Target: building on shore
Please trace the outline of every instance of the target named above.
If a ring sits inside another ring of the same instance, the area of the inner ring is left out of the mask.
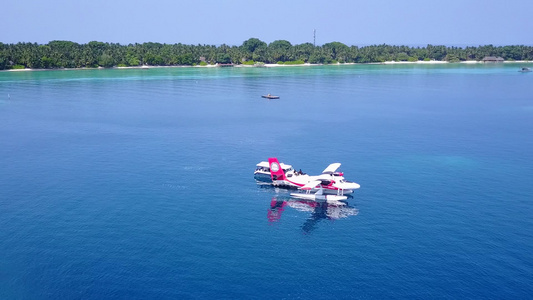
[[[501,57],[487,56],[483,58],[483,62],[486,63],[497,63],[504,62],[504,59]]]

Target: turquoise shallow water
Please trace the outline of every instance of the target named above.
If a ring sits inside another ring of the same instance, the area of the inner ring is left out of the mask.
[[[513,298],[529,298],[533,291],[533,208],[533,164],[533,73],[518,73],[519,65],[449,65],[368,65],[272,68],[164,68],[144,70],[92,70],[25,72],[0,72],[0,283],[0,299],[215,298]],[[317,206],[291,201],[286,191],[257,186],[252,175],[256,163],[272,155],[309,173],[319,173],[331,162],[341,162],[347,178],[362,184],[345,207]],[[282,99],[269,101],[258,96],[268,93],[280,95]]]

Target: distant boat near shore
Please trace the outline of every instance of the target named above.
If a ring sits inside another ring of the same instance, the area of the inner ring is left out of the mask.
[[[528,67],[522,67],[520,71],[519,69],[519,72],[524,72],[522,73],[531,72],[531,69]]]

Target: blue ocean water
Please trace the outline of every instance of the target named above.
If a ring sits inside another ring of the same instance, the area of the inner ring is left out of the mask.
[[[0,299],[206,299],[261,298],[302,299],[463,298],[517,299],[532,298],[533,284],[533,74],[517,72],[519,65],[366,65],[266,68],[157,68],[146,70],[84,70],[17,72],[0,72]],[[258,186],[252,176],[256,163],[273,156],[310,174],[318,174],[331,162],[341,162],[346,178],[362,184],[345,207],[306,204],[290,200],[287,191]],[[265,100],[259,96],[268,93],[282,96],[279,100]]]

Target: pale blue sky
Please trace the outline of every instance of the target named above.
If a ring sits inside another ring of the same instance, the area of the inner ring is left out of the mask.
[[[188,44],[240,45],[248,38],[255,37],[268,43],[278,39],[287,40],[294,44],[313,42],[313,29],[317,30],[317,45],[337,41],[350,45],[388,44],[401,45],[419,45],[434,44],[475,46],[489,44],[500,45],[533,44],[533,0],[480,1],[462,0],[432,1],[411,0],[397,1],[372,0],[364,1],[333,0],[325,1],[285,0],[254,1],[250,0],[175,0],[4,0],[0,25],[0,43],[29,42],[46,43],[52,40],[68,40],[80,43],[86,43],[92,40],[125,44],[139,42],[181,43]]]

